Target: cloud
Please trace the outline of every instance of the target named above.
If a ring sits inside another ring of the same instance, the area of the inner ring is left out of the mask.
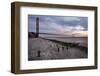
[[[60,17],[54,16],[38,16],[40,20],[39,19],[40,23],[39,22],[40,26],[40,29],[39,27],[40,31],[40,32],[47,33],[59,34],[69,36],[73,36],[71,35],[78,36],[87,36],[87,27],[88,23],[87,19],[88,21],[87,17],[76,17],[68,16],[64,17],[60,16],[62,17],[58,16]],[[35,32],[36,31],[35,27],[36,29],[36,23],[35,25],[36,21],[37,20],[35,20],[37,16],[31,15],[33,16],[29,16],[28,19],[29,23],[28,21],[28,26],[30,33],[31,31]]]

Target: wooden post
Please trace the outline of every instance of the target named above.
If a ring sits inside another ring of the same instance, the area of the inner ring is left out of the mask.
[[[40,56],[41,51],[39,49],[37,56],[37,57],[41,57]]]
[[[36,21],[36,37],[39,37],[39,18],[37,16]]]

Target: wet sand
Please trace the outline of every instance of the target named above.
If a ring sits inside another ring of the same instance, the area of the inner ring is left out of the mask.
[[[60,59],[72,59],[87,58],[88,56],[88,52],[87,47],[80,46],[80,44],[77,45],[76,43],[62,42],[64,41],[55,40],[51,39],[37,38],[29,38],[28,43],[28,60],[31,60],[29,61],[34,60],[45,60]]]

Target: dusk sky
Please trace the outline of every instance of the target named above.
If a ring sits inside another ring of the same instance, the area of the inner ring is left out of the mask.
[[[66,36],[73,36],[71,35],[78,37],[82,37],[80,36],[85,37],[83,36],[87,37],[88,33],[88,17],[83,17],[69,16],[43,16],[33,15],[29,15],[28,18],[28,32],[36,32],[36,17],[39,17],[39,25],[40,29],[39,27],[39,32],[44,33],[58,34]]]

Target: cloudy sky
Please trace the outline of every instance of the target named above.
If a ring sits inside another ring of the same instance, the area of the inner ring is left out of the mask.
[[[86,37],[87,36],[88,26],[88,18],[87,17],[83,17],[69,16],[40,16],[36,15],[38,16],[34,15],[29,15],[28,18],[28,32],[36,32],[36,18],[39,17],[39,25],[40,29],[39,27],[39,32],[43,33],[58,34],[60,35],[58,36],[66,36],[64,37],[68,36],[72,36],[81,37],[85,36]]]

